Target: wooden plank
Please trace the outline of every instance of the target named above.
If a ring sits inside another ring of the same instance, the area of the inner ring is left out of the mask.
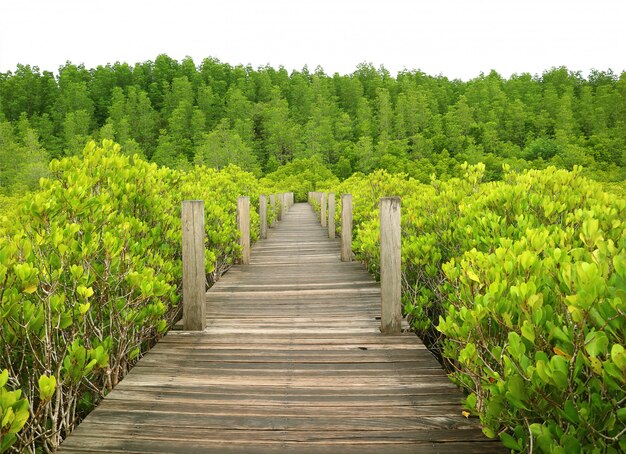
[[[276,213],[276,195],[274,194],[270,194],[269,197],[269,201],[272,213]],[[270,227],[274,227],[277,216],[274,216],[270,224]]]
[[[329,193],[328,196],[328,234],[329,238],[334,239],[336,234],[335,223],[335,193]]]
[[[329,237],[329,230],[322,228],[309,204],[292,204],[290,192],[278,198],[280,208],[289,208],[267,237],[252,247],[250,266],[233,266],[205,296],[206,329],[196,332],[178,331],[168,333],[131,371],[61,446],[60,452],[163,453],[360,453],[503,452],[502,444],[485,439],[477,419],[463,417],[461,403],[463,397],[422,342],[410,332],[381,335],[381,290],[359,262],[340,262],[341,241]],[[311,200],[321,200],[322,193],[310,193]]]
[[[288,193],[282,193],[280,194],[281,198],[281,209],[285,216],[287,214],[289,210]]]
[[[401,244],[400,221],[400,197],[386,197],[380,199],[380,267],[381,289],[381,332],[386,334],[399,332],[401,328],[402,309],[401,304]]]
[[[206,325],[206,316],[205,293],[206,287],[204,245],[204,202],[200,200],[182,201],[182,251],[183,273],[183,330],[203,330]]]
[[[341,197],[342,212],[341,235],[341,262],[350,262],[352,259],[352,198],[351,194],[343,194]]]
[[[239,243],[242,250],[240,264],[246,265],[250,263],[250,200],[249,196],[243,196],[238,198],[237,203],[237,223],[240,234],[240,238]]]
[[[260,227],[260,239],[267,239],[267,231],[268,227],[267,218],[267,199],[266,195],[259,195],[259,205]]]

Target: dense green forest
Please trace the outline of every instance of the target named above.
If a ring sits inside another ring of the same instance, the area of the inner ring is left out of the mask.
[[[564,68],[554,68],[539,75],[522,74],[506,79],[494,72],[483,74],[467,82],[406,70],[393,77],[385,69],[362,63],[350,75],[326,75],[322,69],[287,72],[284,68],[233,66],[208,57],[198,65],[189,57],[180,62],[161,54],[153,61],[135,64],[117,63],[91,69],[69,63],[59,69],[58,75],[29,66],[18,66],[14,72],[0,73],[0,194],[35,188],[50,159],[80,154],[88,139],[114,139],[128,155],[138,154],[151,161],[171,168],[188,169],[195,163],[220,168],[232,162],[261,176],[294,159],[316,156],[342,180],[358,170],[365,173],[378,169],[406,173],[425,183],[433,173],[444,179],[461,174],[460,163],[484,162],[488,181],[500,179],[504,162],[513,169],[584,166],[586,175],[602,181],[621,181],[625,180],[626,120],[626,75],[593,70],[587,78]]]

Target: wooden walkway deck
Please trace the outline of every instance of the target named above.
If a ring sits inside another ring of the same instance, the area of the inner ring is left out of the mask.
[[[340,263],[338,241],[329,239],[308,204],[297,204],[270,232],[270,236],[253,247],[251,265],[233,267],[207,294],[208,329],[200,333],[170,332],[146,355],[128,375],[79,426],[63,444],[60,452],[153,453],[452,453],[505,452],[500,444],[485,439],[476,420],[462,417],[461,394],[442,371],[438,363],[413,334],[385,336],[379,334],[380,288],[359,263]]]

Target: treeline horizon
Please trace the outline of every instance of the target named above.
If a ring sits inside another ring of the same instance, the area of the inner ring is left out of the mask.
[[[327,75],[322,69],[294,71],[270,67],[232,66],[210,57],[197,64],[189,57],[179,61],[162,54],[153,61],[131,64],[118,62],[90,69],[68,62],[55,74],[22,64],[13,72],[0,73],[0,193],[19,192],[36,186],[50,159],[80,154],[88,139],[111,139],[121,144],[126,154],[138,154],[164,167],[187,169],[198,163],[219,169],[232,162],[260,177],[297,158],[317,157],[340,179],[357,172],[368,173],[376,169],[403,172],[426,183],[432,173],[443,179],[459,175],[461,162],[484,162],[487,180],[500,179],[503,163],[514,169],[583,166],[587,175],[601,181],[623,181],[626,176],[626,73],[592,70],[587,78],[562,66],[545,71],[542,75],[516,74],[507,79],[492,71],[467,81],[428,75],[418,70],[401,71],[394,78],[385,68],[360,63],[353,73]]]

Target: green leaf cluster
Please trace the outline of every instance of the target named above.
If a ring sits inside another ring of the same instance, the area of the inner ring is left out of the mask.
[[[39,189],[9,209],[0,226],[0,368],[10,370],[16,387],[29,401],[31,417],[24,426],[11,425],[13,433],[21,428],[17,450],[54,450],[62,439],[93,406],[122,379],[136,361],[180,316],[181,258],[181,201],[185,199],[204,199],[205,205],[207,283],[212,284],[240,254],[236,221],[237,196],[250,195],[252,202],[253,239],[258,237],[258,182],[253,175],[231,165],[221,171],[198,166],[186,173],[159,167],[136,156],[130,157],[121,153],[119,145],[107,139],[99,144],[89,141],[82,155],[50,162],[50,178],[41,180]]]
[[[402,255],[404,311],[414,328],[447,365],[452,379],[467,391],[467,409],[480,416],[486,435],[499,436],[507,447],[517,451],[564,452],[623,452],[626,448],[626,224],[626,201],[582,176],[579,167],[570,172],[551,168],[514,173],[504,169],[503,181],[482,183],[486,167],[463,165],[464,177],[443,182],[435,179],[427,187],[404,176],[381,172],[351,178],[333,189],[337,193],[353,193],[355,232],[353,246],[358,258],[365,261],[373,272],[378,272],[378,199],[382,196],[402,195]]]
[[[7,452],[10,447],[14,445],[17,439],[17,434],[25,424],[29,417],[29,404],[28,399],[22,397],[22,391],[19,389],[11,391],[6,388],[7,383],[9,379],[9,371],[5,368],[0,374],[0,453]]]

